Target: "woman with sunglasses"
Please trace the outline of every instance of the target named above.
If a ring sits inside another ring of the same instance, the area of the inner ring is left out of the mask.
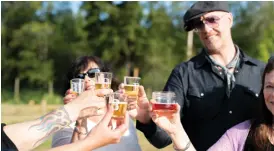
[[[74,78],[79,78],[84,79],[85,85],[85,90],[95,89],[95,72],[111,72],[109,68],[105,65],[101,59],[95,56],[81,56],[74,62],[67,75],[66,87],[66,91],[64,99],[64,104],[68,103],[72,101],[76,98],[75,94],[71,93],[70,86],[70,80]],[[98,116],[87,117],[89,112],[87,108],[87,110],[82,111],[81,119],[80,118],[68,128],[62,130],[55,134],[52,141],[52,147],[56,147],[74,142],[85,138],[87,133],[101,120],[104,115],[106,111],[105,109],[98,110]],[[136,130],[134,124],[132,120],[130,120],[129,127],[128,131],[126,131],[120,142],[117,144],[113,144],[105,146],[95,150],[96,151],[107,151],[111,150],[128,151],[128,150],[135,151],[141,151],[138,141]],[[120,83],[113,77],[111,87],[115,92],[117,90]]]
[[[260,104],[259,117],[245,121],[229,129],[213,146],[208,149],[208,151],[274,151],[274,56],[269,59],[269,60],[264,71],[262,81],[262,89],[260,95]],[[187,135],[180,121],[180,107],[177,103],[177,112],[169,115],[159,115],[155,112],[152,111],[151,115],[152,119],[157,125],[168,133],[172,140],[175,150],[181,150],[194,151],[195,149]]]

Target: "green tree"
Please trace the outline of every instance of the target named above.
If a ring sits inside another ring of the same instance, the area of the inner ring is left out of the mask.
[[[257,10],[256,14],[256,19],[254,18],[252,18],[252,27],[258,29],[256,30],[259,34],[258,35],[258,39],[259,39],[257,43],[256,50],[257,58],[261,60],[266,62],[272,53],[273,56],[274,50],[274,42],[273,44],[274,38],[274,20],[273,22],[274,14],[274,2],[260,2],[260,9]]]
[[[39,20],[52,25],[53,31],[52,35],[49,40],[50,40],[48,51],[48,57],[52,60],[53,68],[52,67],[53,76],[54,92],[58,93],[63,95],[64,87],[64,82],[66,79],[66,74],[69,68],[76,57],[84,55],[91,53],[89,48],[87,44],[87,33],[83,29],[85,20],[83,16],[80,11],[78,13],[74,14],[71,8],[70,2],[43,2],[44,6],[39,12]]]
[[[136,2],[123,2],[119,4],[115,4],[111,2],[85,2],[82,7],[86,12],[86,17],[87,23],[85,29],[88,33],[88,37],[89,45],[93,50],[94,54],[100,57],[104,60],[111,63],[114,70],[122,75],[129,74],[129,70],[135,65],[132,63],[137,63],[142,60],[142,57],[139,57],[143,54],[144,50],[142,46],[145,40],[146,39],[142,39],[144,35],[143,28],[139,25],[142,17],[142,10],[140,5]],[[121,66],[126,65],[126,68]]]
[[[64,86],[64,82],[66,79],[66,74],[68,70],[75,58],[80,56],[92,54],[92,49],[88,47],[87,36],[87,32],[83,28],[85,24],[84,18],[81,14],[81,11],[74,15],[69,5],[62,5],[62,9],[57,9],[55,15],[51,19],[52,24],[54,24],[55,28],[53,37],[51,37],[52,43],[50,47],[50,52],[49,57],[53,59],[54,69],[54,79],[55,91],[63,95]]]
[[[53,32],[53,30],[49,24],[45,23],[33,22],[25,24],[19,29],[14,32],[13,39],[10,44],[12,48],[21,48],[15,63],[16,69],[17,67],[18,73],[16,79],[22,80],[23,79],[28,79],[32,83],[36,83],[43,86],[49,82],[52,78],[53,73],[52,72],[52,60],[48,59],[48,50],[49,40]]]
[[[20,47],[12,47],[11,48],[10,43],[13,39],[13,35],[16,30],[20,29],[22,25],[31,21],[37,19],[35,13],[40,7],[41,9],[41,2],[1,2],[1,24],[3,28],[0,30],[2,31],[1,35],[1,39],[2,45],[1,44],[2,52],[3,56],[1,61],[2,65],[1,69],[2,73],[2,79],[1,77],[2,84],[2,88],[7,88],[11,87],[13,81],[15,81],[14,84],[18,88],[14,88],[15,94],[14,98],[19,101],[19,90],[18,85],[19,80],[17,79],[16,78],[18,74],[17,65],[16,67],[16,62],[19,56],[17,55],[20,53],[21,49]]]
[[[270,54],[273,53],[273,42],[274,40],[272,35],[273,29],[273,11],[274,7],[273,2],[242,2],[236,6],[236,2],[231,5],[234,9],[234,13],[235,21],[234,26],[232,31],[232,35],[235,42],[237,44],[248,54],[260,60],[265,61],[269,58]]]

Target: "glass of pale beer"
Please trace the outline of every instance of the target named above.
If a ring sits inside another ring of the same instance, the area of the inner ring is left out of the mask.
[[[107,95],[108,96],[108,100],[109,104],[111,104],[114,110],[113,116],[111,117],[118,119],[125,118],[126,113],[127,109],[127,104],[125,95],[121,93],[117,92],[114,92]]]
[[[153,101],[152,106],[152,110],[158,112],[176,112],[176,96],[174,92],[168,91],[160,91],[156,92],[153,92],[152,95],[152,99]]]
[[[124,79],[124,86],[125,92],[127,96],[135,96],[137,97],[138,95],[140,82],[141,78],[139,77],[133,77],[125,76]]]
[[[95,89],[109,89],[111,87],[112,73],[110,72],[98,72],[96,73],[95,74]]]
[[[72,93],[78,95],[83,92],[85,88],[84,83],[84,79],[77,78],[73,78],[75,79],[70,80],[70,86],[72,90]]]

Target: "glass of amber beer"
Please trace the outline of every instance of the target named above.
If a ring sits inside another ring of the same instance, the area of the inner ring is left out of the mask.
[[[79,94],[83,92],[85,88],[84,84],[84,80],[79,78],[75,78],[70,81],[70,86],[73,94],[79,95]]]
[[[162,112],[176,112],[176,104],[175,97],[176,97],[174,92],[168,91],[161,91],[157,92],[153,92],[152,95],[153,102],[152,105],[152,109],[153,111]]]
[[[135,96],[137,97],[138,95],[139,87],[140,79],[142,78],[138,77],[134,77],[126,76],[124,78],[124,84],[125,94],[128,96]]]
[[[108,102],[113,106],[114,112],[112,117],[117,119],[122,118],[124,118],[126,114],[127,108],[127,104],[125,95],[121,93],[117,92],[112,92],[114,93],[111,93],[107,95],[108,97]]]
[[[95,74],[95,89],[109,89],[111,87],[112,73],[110,72],[98,72],[96,73]]]

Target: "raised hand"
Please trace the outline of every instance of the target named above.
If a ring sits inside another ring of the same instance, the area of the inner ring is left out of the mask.
[[[100,89],[98,90],[88,90],[83,92],[72,101],[68,104],[72,104],[73,105],[75,109],[82,111],[84,112],[82,113],[80,113],[80,117],[78,118],[85,117],[94,116],[99,114],[99,116],[102,112],[101,110],[105,111],[104,110],[106,109],[106,100],[103,96],[110,93],[114,91],[111,89]]]
[[[161,111],[163,112],[155,111],[151,110],[150,115],[155,124],[157,125],[169,134],[173,134],[175,131],[177,129],[182,127],[180,119],[180,105],[178,104],[176,104],[176,112],[167,112]],[[152,101],[151,99],[151,103],[154,103],[153,99]]]
[[[118,143],[123,135],[126,131],[128,129],[129,121],[129,117],[130,116],[126,115],[124,120],[121,120],[121,122],[117,123],[117,126],[114,130],[111,123],[113,113],[113,109],[111,105],[108,106],[108,110],[107,112],[103,118],[91,131],[87,136],[85,139],[91,142],[94,142],[94,138],[96,138],[96,142],[98,142],[96,148],[99,147],[109,144]]]
[[[139,85],[138,97],[127,96],[128,108],[128,112],[131,117],[132,118],[136,119],[141,122],[144,123],[148,123],[150,121],[149,112],[149,102],[148,100],[143,86]],[[122,93],[124,93],[124,86],[122,83],[119,87],[119,91]]]
[[[66,104],[74,100],[77,96],[77,94],[73,93],[71,89],[68,89],[65,94],[65,97],[63,99],[63,103]]]

